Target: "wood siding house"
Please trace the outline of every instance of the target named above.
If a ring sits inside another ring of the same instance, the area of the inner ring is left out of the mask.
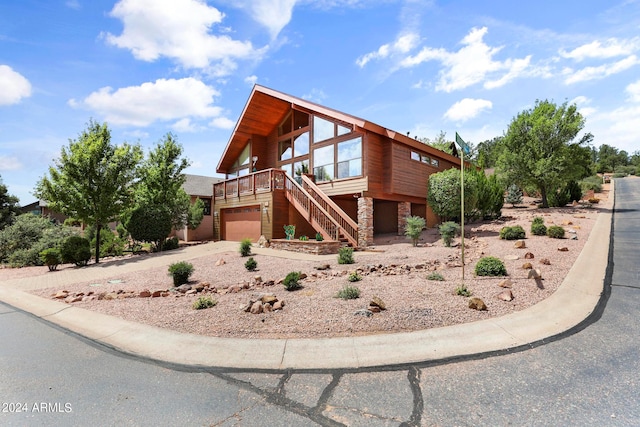
[[[358,248],[372,245],[374,235],[389,233],[403,234],[406,216],[416,215],[426,218],[429,227],[439,222],[426,203],[427,184],[430,174],[461,165],[459,159],[409,137],[360,118],[261,86],[255,85],[218,164],[217,172],[225,175],[227,179],[214,185],[213,220],[215,238],[224,240],[257,239],[262,235],[269,239],[285,238],[284,225],[296,224],[296,238],[304,234],[312,238],[320,232],[325,239],[345,241]]]
[[[217,178],[206,176],[189,174],[185,174],[185,182],[182,187],[190,197],[191,204],[195,203],[198,198],[204,202],[204,213],[202,222],[197,228],[193,230],[186,227],[180,229],[174,230],[172,234],[185,242],[214,240],[214,231],[212,209],[213,185],[223,180],[221,178]]]

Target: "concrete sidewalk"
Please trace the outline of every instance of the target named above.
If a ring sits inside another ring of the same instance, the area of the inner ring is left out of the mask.
[[[530,308],[505,316],[476,322],[414,332],[351,337],[312,339],[239,339],[208,337],[181,333],[128,321],[29,294],[26,290],[60,286],[71,281],[90,281],[110,277],[125,272],[165,266],[170,263],[237,249],[237,242],[219,242],[189,247],[161,256],[151,255],[132,260],[119,261],[35,277],[8,281],[0,284],[0,300],[10,305],[121,352],[145,358],[179,365],[243,369],[282,370],[287,369],[352,369],[433,361],[513,349],[541,341],[565,332],[579,324],[592,313],[601,299],[608,260],[611,212],[601,212],[581,253],[558,290],[548,298]],[[286,252],[283,256],[306,259],[309,255]],[[254,248],[254,252],[267,252],[271,256],[277,255],[273,250]],[[613,189],[608,204],[612,207]],[[323,259],[313,255],[314,260]]]

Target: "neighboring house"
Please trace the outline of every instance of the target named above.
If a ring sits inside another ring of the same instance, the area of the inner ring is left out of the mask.
[[[371,245],[375,235],[387,233],[403,234],[406,216],[416,215],[426,218],[430,227],[439,221],[425,202],[430,174],[461,165],[459,159],[414,139],[357,117],[261,86],[255,85],[218,164],[217,172],[226,175],[227,179],[214,185],[214,238],[225,240],[258,239],[262,234],[268,239],[285,238],[284,225],[296,225],[296,237],[303,235],[312,237],[321,232],[325,239],[347,241],[353,246],[364,247]]]
[[[198,175],[185,174],[186,180],[182,187],[191,198],[191,203],[195,203],[196,199],[199,198],[204,201],[204,215],[201,224],[194,231],[186,227],[173,232],[180,240],[187,242],[192,241],[204,241],[214,239],[213,228],[212,203],[213,189],[213,185],[218,182],[222,181],[222,179]]]

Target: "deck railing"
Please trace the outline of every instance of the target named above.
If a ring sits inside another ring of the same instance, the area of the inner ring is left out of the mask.
[[[276,169],[267,169],[258,172],[230,179],[214,184],[214,195],[215,199],[225,199],[263,192],[269,192],[275,189],[284,190],[284,171]]]

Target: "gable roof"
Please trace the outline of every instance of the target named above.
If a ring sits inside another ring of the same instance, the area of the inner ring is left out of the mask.
[[[222,181],[222,178],[217,178],[206,176],[186,174],[185,175],[186,180],[182,187],[188,195],[192,196],[196,196],[211,197],[213,194],[213,184]]]
[[[217,167],[217,173],[224,173],[230,168],[241,153],[252,135],[268,136],[270,132],[281,123],[287,113],[293,108],[312,114],[317,114],[352,125],[357,129],[358,128],[379,134],[451,162],[459,162],[458,158],[441,151],[408,136],[388,129],[369,121],[293,96],[256,84],[253,89],[237,122]]]

